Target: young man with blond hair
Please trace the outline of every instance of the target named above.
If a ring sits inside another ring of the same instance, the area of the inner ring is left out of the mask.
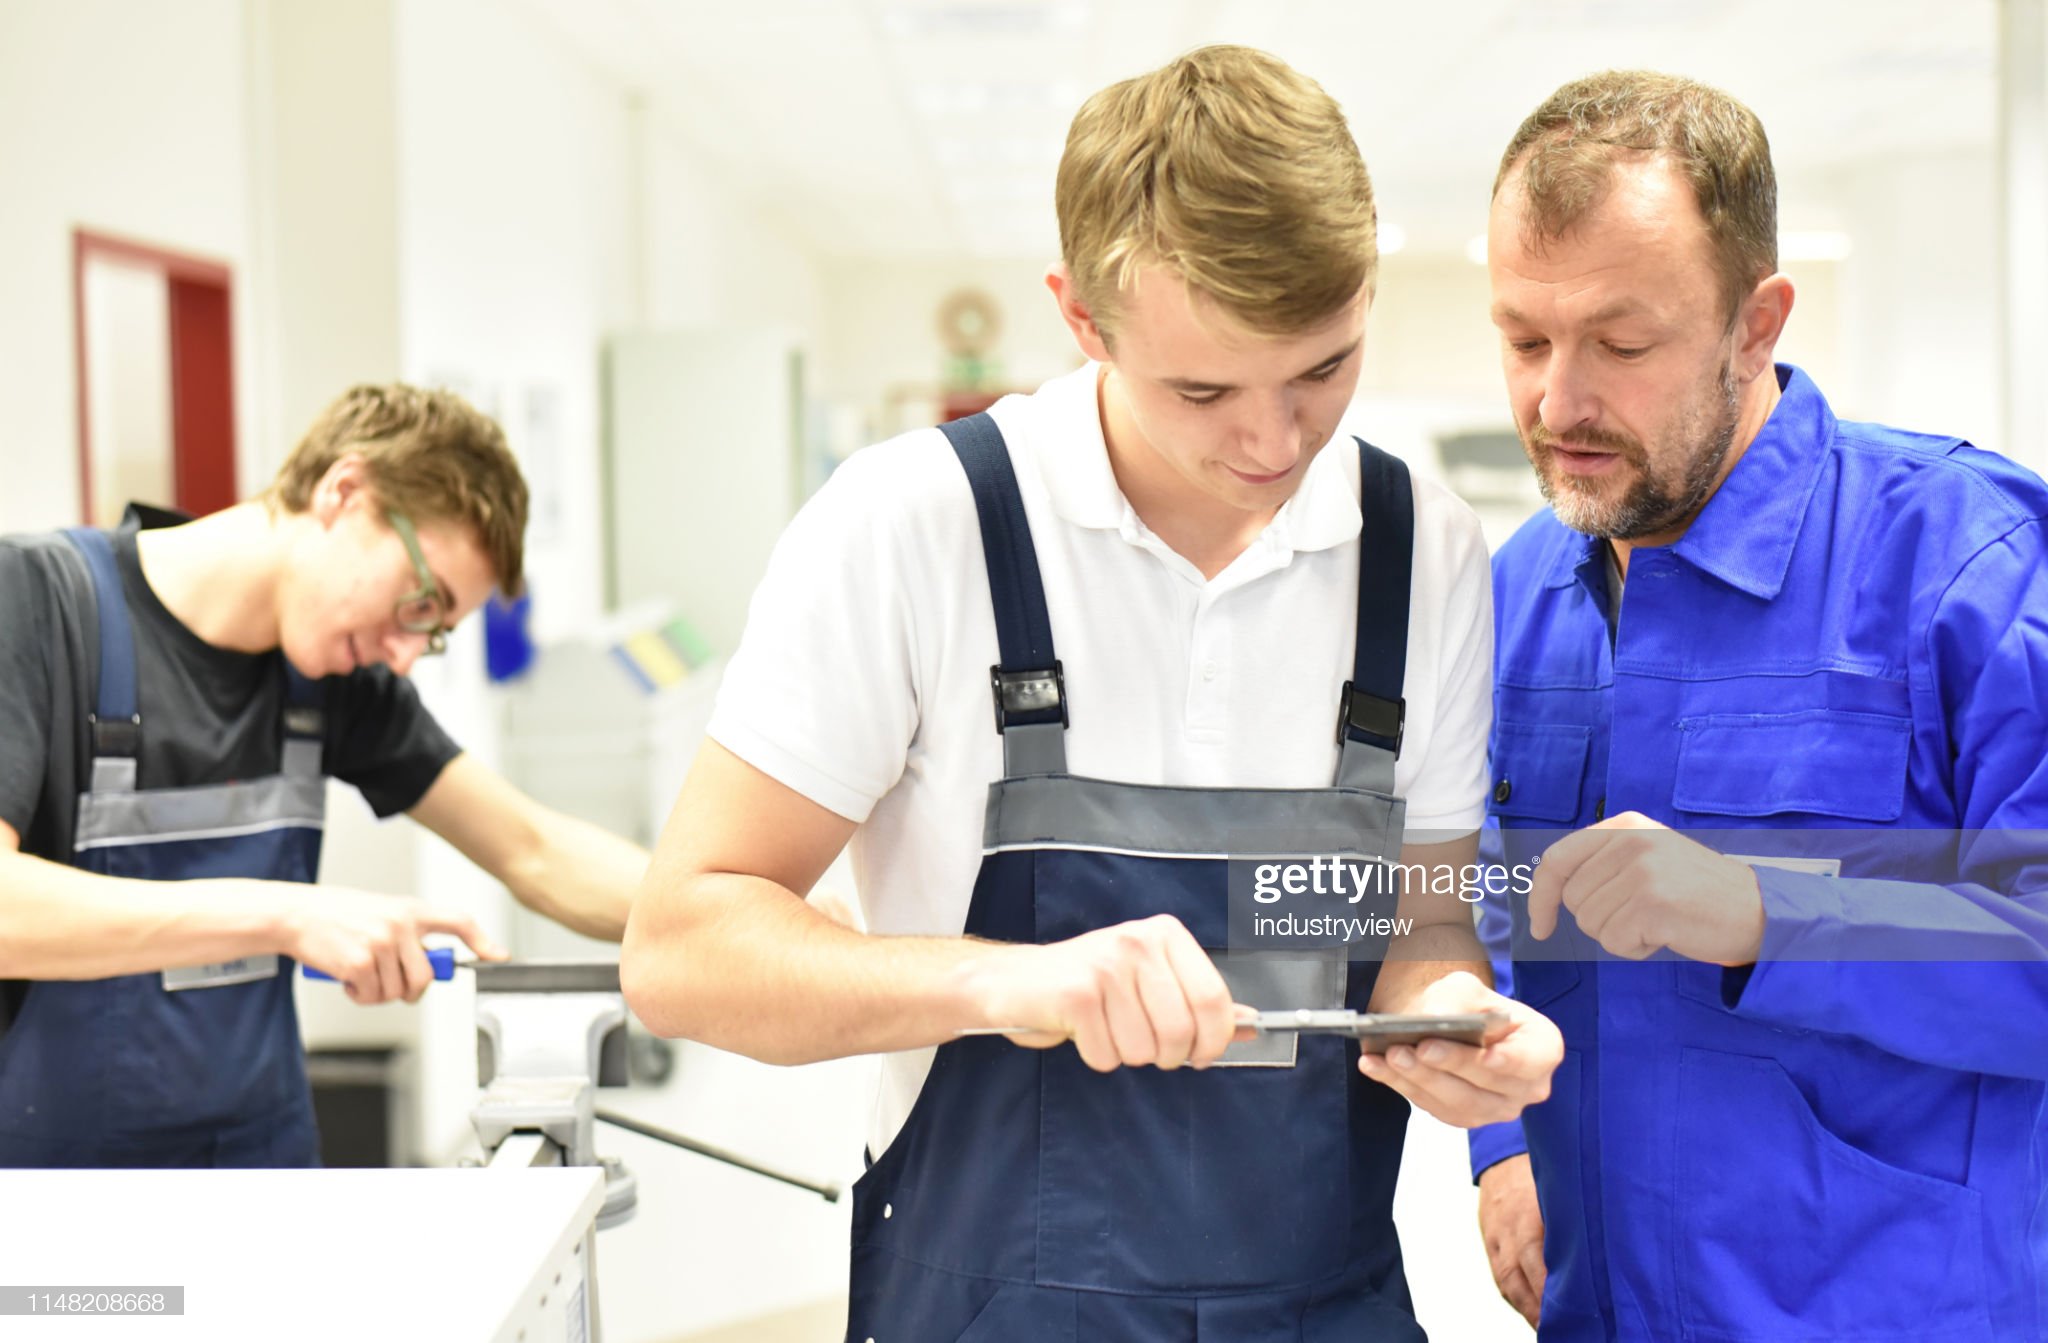
[[[2022,466],[1958,440],[1839,420],[1810,378],[1773,355],[1794,304],[1792,283],[1777,270],[1776,186],[1769,148],[1755,113],[1723,92],[1667,74],[1610,71],[1564,85],[1526,120],[1502,157],[1490,214],[1488,264],[1511,409],[1551,509],[1528,522],[1494,560],[1498,633],[1491,797],[1509,863],[1543,857],[1530,891],[1496,920],[1518,998],[1556,1017],[1570,1051],[1549,1100],[1472,1137],[1486,1238],[1502,1288],[1549,1340],[1673,1339],[1987,1343],[2048,1335],[2048,708],[2048,486]]]
[[[528,491],[498,426],[453,395],[395,386],[353,388],[320,415],[265,495],[196,520],[135,505],[119,527],[0,539],[0,1166],[300,1166],[318,1159],[291,985],[293,960],[329,973],[358,1004],[417,999],[433,979],[421,936],[452,933],[484,957],[503,956],[467,915],[417,900],[315,885],[327,775],[355,785],[380,816],[405,811],[503,881],[522,902],[591,936],[618,938],[648,855],[636,846],[537,805],[457,748],[422,705],[404,674],[497,589],[519,590]]]
[[[1541,1096],[1561,1051],[1553,1026],[1490,991],[1468,908],[1453,897],[1403,896],[1409,929],[1353,965],[1339,946],[1291,954],[1247,948],[1228,933],[1232,859],[1401,856],[1432,867],[1470,862],[1482,809],[1490,625],[1483,542],[1469,510],[1383,453],[1333,436],[1358,380],[1377,259],[1371,185],[1340,111],[1319,87],[1268,55],[1215,46],[1098,93],[1077,114],[1057,178],[1062,255],[1047,284],[1088,363],[1027,397],[857,453],[791,523],[760,586],[701,753],[661,841],[628,930],[623,969],[629,1000],[649,1027],[781,1063],[885,1052],[867,1172],[855,1192],[850,1339],[1319,1341],[1418,1338],[1390,1215],[1409,1098],[1456,1124],[1502,1119]],[[1334,1036],[1239,1038],[1237,1007],[1507,1012],[1504,1033],[1483,1048],[1438,1040],[1379,1059]],[[810,912],[801,896],[850,840],[867,933]]]

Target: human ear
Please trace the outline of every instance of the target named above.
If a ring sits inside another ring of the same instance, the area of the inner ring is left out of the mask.
[[[347,453],[330,465],[313,489],[310,511],[323,527],[331,526],[353,500],[367,500],[368,475],[366,461],[360,453]]]
[[[1791,280],[1781,272],[1763,278],[1751,291],[1738,311],[1734,333],[1735,338],[1734,363],[1744,381],[1753,380],[1772,367],[1776,344],[1783,332],[1794,304],[1795,292]]]
[[[1073,278],[1063,263],[1053,263],[1045,273],[1045,283],[1053,295],[1061,315],[1084,355],[1091,360],[1109,361],[1111,356],[1106,337],[1096,322],[1092,313],[1079,296]]]

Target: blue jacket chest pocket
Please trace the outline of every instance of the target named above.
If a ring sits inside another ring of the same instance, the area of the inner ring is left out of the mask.
[[[1495,725],[1491,753],[1492,785],[1488,809],[1506,828],[1571,827],[1579,817],[1593,729],[1576,724],[1499,722]]]
[[[1808,857],[1847,857],[1841,843],[1823,836],[1896,822],[1903,815],[1910,747],[1910,718],[1883,712],[1814,708],[1779,714],[1708,714],[1679,720],[1681,737],[1673,789],[1673,807],[1704,842],[1725,852],[1782,853]],[[1685,963],[1674,970],[1679,994],[1720,1011],[1731,1005],[1720,967]],[[1716,831],[1716,826],[1781,832],[1751,845]]]
[[[1888,714],[1827,709],[1813,709],[1781,714],[1709,714],[1679,720],[1681,739],[1674,780],[1673,805],[1678,812],[1701,818],[1780,818],[1788,824],[1803,816],[1876,825],[1899,820],[1904,810],[1911,728],[1910,718]]]
[[[1503,861],[1511,868],[1532,862],[1549,846],[1579,826],[1593,736],[1591,727],[1573,724],[1496,721],[1492,739],[1490,813],[1500,823]],[[1579,983],[1581,970],[1566,941],[1579,936],[1574,928],[1561,928],[1550,943],[1535,943],[1528,938],[1526,900],[1518,896],[1513,907],[1514,997],[1539,1008],[1558,999]]]

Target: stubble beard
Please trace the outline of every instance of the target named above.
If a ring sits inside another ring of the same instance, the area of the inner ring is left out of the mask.
[[[1651,469],[1650,455],[1640,439],[1599,430],[1574,434],[1572,441],[1616,452],[1633,471],[1634,479],[1617,498],[1603,497],[1599,482],[1581,482],[1556,470],[1553,459],[1558,440],[1538,422],[1523,433],[1524,448],[1535,464],[1540,492],[1561,523],[1588,536],[1627,541],[1672,531],[1698,513],[1717,486],[1739,422],[1740,398],[1730,361],[1719,371],[1713,396],[1703,399],[1670,434],[1670,440],[1689,446],[1677,481],[1662,479]]]

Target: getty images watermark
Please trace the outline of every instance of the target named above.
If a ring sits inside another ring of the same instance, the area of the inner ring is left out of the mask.
[[[1389,941],[1412,931],[1413,918],[1398,911],[1403,892],[1454,900],[1465,906],[1528,895],[1534,883],[1535,863],[1508,864],[1481,862],[1429,865],[1365,855],[1324,854],[1251,860],[1232,860],[1230,874],[1231,947],[1243,950],[1287,950],[1345,948],[1358,958],[1382,955]]]
[[[1485,833],[1475,861],[1423,863],[1416,854],[1471,853],[1472,835],[1407,835],[1395,855],[1373,854],[1326,832],[1313,837],[1320,852],[1277,852],[1272,835],[1225,835],[1241,856],[1228,860],[1228,948],[1234,951],[1341,951],[1354,960],[1403,955],[1401,941],[1419,922],[1440,923],[1467,913],[1489,946],[1522,962],[1614,959],[1575,923],[1574,909],[1612,903],[1615,881],[1636,888],[1647,882],[1692,892],[1687,899],[1726,899],[1763,910],[1767,923],[1757,961],[2028,963],[2048,970],[2048,831],[1761,825],[1755,827],[1643,831],[1610,827],[1592,830],[1513,828]],[[1546,937],[1532,935],[1531,904],[1542,906]]]

